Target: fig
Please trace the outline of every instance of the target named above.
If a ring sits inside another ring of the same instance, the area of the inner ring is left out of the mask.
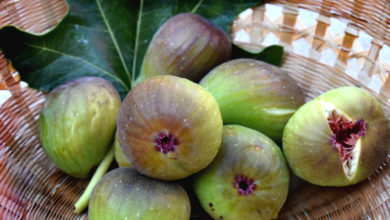
[[[189,198],[185,190],[178,184],[165,182],[146,177],[130,167],[123,167],[112,170],[103,177],[95,187],[91,196],[88,209],[88,216],[90,220],[107,219],[113,219],[117,220],[126,219],[139,219],[152,220],[154,219],[169,220],[173,219],[178,220],[189,220],[191,207]]]
[[[289,185],[289,173],[287,164],[279,147],[270,139],[258,131],[238,125],[225,125],[223,128],[222,143],[216,158],[209,167],[202,171],[194,177],[194,191],[202,206],[209,215],[216,219],[267,219],[276,218],[287,197]]]
[[[110,82],[102,78],[94,77],[82,77],[67,82],[51,91],[47,96],[40,113],[39,124],[40,139],[44,150],[51,161],[60,169],[69,175],[74,177],[83,179],[87,177],[91,168],[98,164],[109,148],[115,132],[116,118],[121,102],[119,94]]]
[[[257,130],[263,133],[280,144],[284,126],[292,115],[304,102],[304,97],[300,88],[287,72],[277,67],[258,60],[250,59],[236,59],[224,63],[216,67],[201,80],[200,85],[213,95],[218,102],[222,115],[225,124],[237,124]]]
[[[140,82],[148,78],[157,75],[173,75],[190,79],[191,80],[197,82],[213,67],[229,59],[231,54],[231,43],[227,34],[216,26],[204,18],[196,14],[190,13],[182,13],[168,19],[158,30],[153,37],[149,45],[142,64],[140,75],[136,82]]]
[[[313,184],[324,186],[345,186],[357,183],[368,177],[377,169],[387,156],[390,150],[389,139],[389,128],[386,116],[380,102],[369,92],[363,89],[355,87],[342,87],[329,91],[310,101],[297,110],[288,122],[284,130],[283,139],[283,149],[286,158],[293,172],[299,177]]]
[[[127,167],[131,166],[131,164],[129,160],[127,159],[123,153],[122,148],[121,148],[119,143],[117,133],[115,136],[114,149],[115,155],[115,159],[119,167]]]
[[[166,180],[181,179],[199,171],[211,163],[218,151],[221,141],[223,123],[218,105],[214,98],[202,87],[186,79],[174,76],[166,75],[151,77],[134,87],[124,100],[121,105],[117,120],[118,139],[124,154],[135,168],[145,175],[155,178]]]

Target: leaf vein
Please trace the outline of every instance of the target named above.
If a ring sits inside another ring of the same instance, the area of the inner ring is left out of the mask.
[[[104,13],[99,0],[96,0],[97,5],[100,13],[102,16],[104,22],[108,30],[110,36],[114,44],[115,48],[118,53],[120,59],[126,73],[129,79],[130,81],[131,79],[130,73],[127,67],[124,59],[123,54],[120,48],[112,30],[110,25],[109,24],[107,19],[105,13]]]
[[[140,28],[142,21],[143,6],[144,0],[141,0],[140,3],[140,7],[138,15],[137,24],[136,34],[134,50],[133,62],[132,71],[131,85],[133,86],[134,84],[135,79],[136,65],[137,61],[138,45],[139,38],[140,32]]]
[[[199,8],[201,6],[203,2],[203,0],[199,0],[199,1],[191,11],[191,13],[195,13]]]
[[[57,54],[74,59],[91,66],[96,69],[107,75],[115,80],[122,85],[125,89],[129,90],[128,86],[120,79],[112,73],[100,67],[95,64],[88,61],[79,57],[69,54],[53,49],[43,46],[41,46],[30,44],[26,42],[21,42],[28,46],[34,48],[38,49],[42,51],[45,51]]]

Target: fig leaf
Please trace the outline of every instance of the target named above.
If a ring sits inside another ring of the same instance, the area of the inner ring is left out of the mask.
[[[0,31],[0,47],[19,72],[23,81],[27,82],[29,86],[41,90],[48,91],[69,80],[83,76],[99,76],[111,81],[123,98],[129,91],[139,72],[146,49],[155,31],[169,18],[176,14],[183,12],[192,12],[201,15],[210,20],[222,29],[227,31],[231,22],[242,10],[263,2],[256,0],[231,0],[228,5],[225,0],[185,0],[181,1],[173,0],[118,0],[114,1],[104,0],[67,0],[70,10],[67,16],[54,30],[43,36],[34,36],[10,27],[5,28]]]
[[[233,58],[250,58],[260,60],[276,66],[281,66],[283,59],[284,53],[284,49],[282,46],[278,45],[273,45],[266,47],[259,51],[249,51],[242,48],[234,44],[233,45],[232,50]]]

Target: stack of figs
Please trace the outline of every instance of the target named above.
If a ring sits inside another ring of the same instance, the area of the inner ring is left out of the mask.
[[[386,115],[379,101],[368,91],[355,87],[343,87],[329,91],[305,104],[304,95],[297,83],[284,70],[255,59],[240,59],[230,60],[231,42],[224,32],[202,17],[187,12],[173,17],[163,24],[154,36],[145,55],[140,75],[134,87],[121,103],[117,90],[107,80],[96,77],[79,78],[60,86],[48,94],[40,115],[39,125],[41,142],[46,153],[59,169],[76,178],[87,178],[91,169],[99,163],[114,141],[115,157],[120,167],[107,173],[95,187],[89,202],[88,215],[90,219],[189,219],[191,210],[190,199],[183,187],[176,180],[189,177],[197,199],[206,212],[214,219],[275,219],[287,198],[289,187],[289,170],[299,177],[311,183],[323,186],[346,186],[362,181],[376,170],[389,152],[389,128]]]

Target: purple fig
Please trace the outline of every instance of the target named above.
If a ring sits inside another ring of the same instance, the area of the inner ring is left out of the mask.
[[[376,170],[388,155],[390,148],[388,121],[380,102],[371,94],[367,91],[356,87],[342,87],[327,92],[305,104],[291,117],[285,128],[283,136],[283,149],[287,160],[293,172],[298,176],[311,183],[324,186],[344,186],[357,183],[365,179]]]
[[[283,129],[288,120],[292,115],[304,102],[304,97],[300,88],[287,72],[275,66],[253,59],[236,59],[222,64],[215,68],[201,80],[200,85],[202,86],[214,96],[218,103],[222,114],[223,120],[225,124],[237,124],[258,130],[279,143],[281,140]]]
[[[204,209],[215,219],[233,220],[238,219],[267,219],[276,218],[287,197],[289,184],[289,174],[286,162],[280,149],[272,140],[255,130],[237,125],[228,125],[223,128],[222,144],[216,158],[210,166],[195,176],[194,183],[194,191]]]
[[[179,184],[165,182],[149,178],[140,174],[135,170],[129,167],[123,167],[111,171],[104,176],[95,187],[90,199],[88,211],[88,216],[90,220],[109,219],[155,219],[168,220],[172,219],[183,220],[189,220],[191,207],[189,197],[183,188]]]
[[[197,82],[213,67],[229,59],[231,54],[231,41],[226,33],[204,18],[198,15],[191,13],[182,13],[171,18],[164,23],[155,34],[151,41],[144,58],[140,75],[136,82],[141,82],[147,78],[158,75],[173,75],[186,78]]]
[[[218,105],[214,98],[202,87],[186,79],[167,75],[153,77],[135,86],[127,96],[122,103],[117,120],[119,142],[125,155],[140,172],[150,177],[167,180],[180,179],[195,173],[204,168],[213,160],[218,151],[221,141],[223,123]]]

